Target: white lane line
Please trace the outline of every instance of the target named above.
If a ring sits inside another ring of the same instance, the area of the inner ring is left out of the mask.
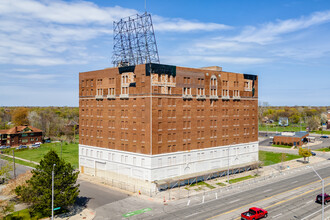
[[[314,202],[314,200],[312,200],[305,203],[308,204],[312,202]]]
[[[271,190],[273,189],[268,189],[263,192],[266,192],[273,191]]]
[[[308,218],[316,214],[317,213],[322,211],[322,207],[321,209],[315,212],[310,214],[310,215],[307,216],[300,220],[305,220],[310,219]],[[323,209],[325,210],[330,207],[330,206],[326,207]]]
[[[228,202],[229,204],[234,203],[238,201],[240,201],[240,199],[236,199],[238,200],[235,200]]]
[[[190,204],[190,200],[188,200],[187,205],[188,207]]]
[[[194,213],[190,215],[185,216],[185,218],[187,218],[198,214],[202,212],[196,212],[198,213]]]
[[[272,217],[273,219],[278,217],[282,215],[282,213],[279,214]]]
[[[299,181],[294,181],[291,183],[297,183]]]

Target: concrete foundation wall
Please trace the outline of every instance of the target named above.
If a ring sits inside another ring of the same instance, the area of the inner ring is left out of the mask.
[[[151,189],[155,189],[153,181],[204,171],[219,168],[227,168],[229,158],[229,166],[235,166],[246,163],[258,161],[258,142],[247,143],[228,146],[221,146],[197,150],[169,153],[158,155],[148,155],[128,152],[91,146],[83,145],[79,144],[79,166],[81,172],[89,175],[98,177],[109,181],[113,180],[125,182],[135,185]]]

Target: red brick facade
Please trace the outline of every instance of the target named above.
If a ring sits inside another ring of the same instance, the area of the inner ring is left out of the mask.
[[[80,144],[145,154],[159,154],[171,152],[183,151],[258,141],[258,119],[257,115],[258,103],[258,76],[221,71],[217,69],[199,69],[169,66],[155,65],[146,64],[133,67],[121,68],[110,68],[102,70],[80,73],[79,78],[79,122]]]

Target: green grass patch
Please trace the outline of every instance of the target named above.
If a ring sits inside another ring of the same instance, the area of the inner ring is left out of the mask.
[[[330,131],[311,131],[311,133],[322,134],[330,134]]]
[[[325,148],[318,149],[315,151],[321,151],[324,152],[322,151],[329,152],[330,152],[330,147]]]
[[[249,179],[254,178],[257,176],[248,175],[248,176],[241,177],[233,179],[230,179],[229,182],[230,184],[235,183]]]
[[[291,126],[285,126],[287,127],[279,126],[259,126],[259,131],[270,131],[274,132],[278,131],[276,132],[291,131],[295,131],[295,132],[299,131],[303,130],[301,131],[306,131],[306,127],[304,126],[300,127],[299,125],[294,126],[295,125]]]
[[[262,162],[264,166],[266,166],[282,162],[282,153],[269,152],[265,151],[259,151],[259,161],[261,161]],[[301,156],[297,155],[289,154],[285,154],[285,156],[283,162],[295,159],[302,158]]]
[[[292,148],[292,146],[284,145],[272,145],[272,147],[276,147],[285,148]]]
[[[47,144],[42,144],[39,148],[33,149],[28,149],[23,151],[19,151],[15,152],[15,156],[21,158],[37,162],[39,163],[40,161],[48,151],[52,149],[60,156],[61,156],[61,143],[45,143]],[[66,143],[66,142],[62,144],[62,158],[67,162],[71,163],[72,164],[74,168],[78,168],[78,144],[70,143]],[[13,155],[11,154],[9,153],[9,155]]]
[[[25,209],[15,212],[12,213],[8,215],[3,219],[6,220],[23,220],[27,219],[31,220],[35,220],[39,219],[43,217],[41,214],[37,214],[33,216],[31,216],[28,210],[29,209]]]
[[[33,167],[34,169],[37,165],[35,164],[20,160],[15,158],[15,163],[20,164],[26,166]],[[13,159],[5,156],[3,156],[0,158],[8,161],[13,162]]]
[[[215,187],[203,181],[200,182],[191,184],[190,187],[199,186],[203,187],[204,186],[205,186],[211,189],[214,189]],[[201,187],[199,187],[197,187],[199,188]]]
[[[226,186],[226,184],[221,182],[217,182],[219,183],[216,183],[216,185],[221,186]]]

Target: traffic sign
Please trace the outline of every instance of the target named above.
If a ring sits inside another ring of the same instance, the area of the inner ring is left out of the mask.
[[[58,210],[62,207],[56,207],[58,208],[54,208],[54,211]]]

